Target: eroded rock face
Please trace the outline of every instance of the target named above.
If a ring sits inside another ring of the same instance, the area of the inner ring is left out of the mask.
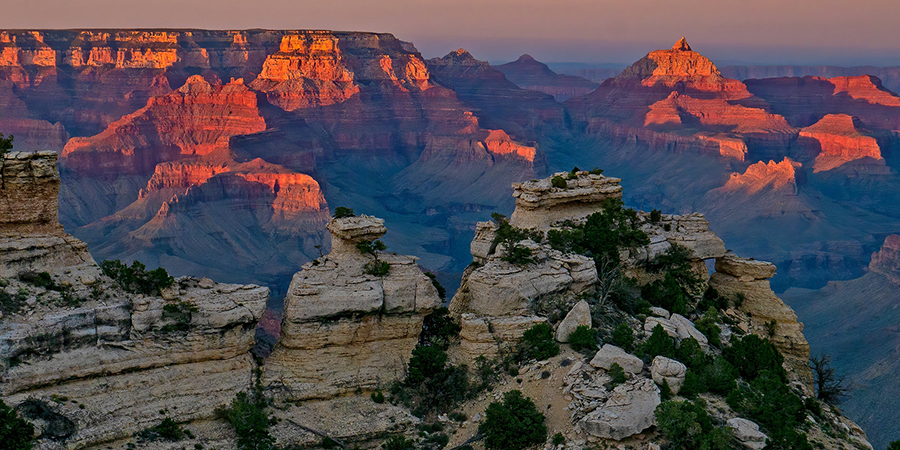
[[[421,272],[416,264],[417,258],[389,253],[379,253],[377,261],[374,256],[361,253],[356,247],[357,242],[380,238],[386,231],[382,219],[364,216],[333,219],[328,225],[333,241],[331,253],[304,265],[302,270],[294,276],[285,301],[280,340],[265,364],[263,382],[274,388],[278,398],[290,400],[332,397],[361,388],[370,389],[384,386],[405,376],[406,365],[418,341],[424,316],[440,305],[440,300],[430,279]],[[366,265],[378,261],[387,263],[390,268],[387,275],[381,276],[366,274]]]
[[[585,416],[578,422],[578,426],[583,430],[593,436],[611,439],[620,440],[638,433],[656,424],[655,409],[661,403],[659,390],[652,380],[644,378],[636,378],[615,388],[612,394],[604,404]]]
[[[89,138],[74,138],[67,143],[62,156],[67,167],[87,175],[112,174],[143,174],[152,172],[156,164],[181,158],[182,156],[205,155],[228,147],[228,137],[262,131],[266,128],[265,121],[258,113],[256,97],[240,80],[224,85],[213,86],[200,76],[196,75],[189,78],[182,87],[168,94],[150,99],[145,107],[112,123],[104,132]]]
[[[595,355],[590,362],[591,366],[604,369],[609,370],[613,364],[617,364],[623,368],[627,373],[638,374],[643,370],[644,363],[641,359],[624,351],[622,348],[609,344],[605,344]]]
[[[609,198],[621,198],[622,194],[621,179],[591,174],[587,172],[578,172],[575,179],[567,179],[570,173],[562,172],[554,175],[566,179],[566,187],[562,188],[552,186],[550,178],[513,184],[513,195],[516,199],[516,208],[510,219],[510,224],[520,228],[528,228],[547,231],[554,222],[582,219],[599,210],[602,201]]]
[[[25,270],[45,271],[50,268],[60,268],[94,262],[85,244],[64,232],[58,220],[58,198],[60,181],[56,166],[57,156],[55,152],[43,152],[33,153],[11,152],[0,157],[0,277],[12,277]]]
[[[580,326],[585,326],[590,328],[592,323],[590,307],[586,301],[581,300],[568,312],[566,316],[557,328],[556,335],[556,340],[560,342],[568,342],[570,334]]]
[[[880,148],[875,138],[864,134],[859,119],[845,114],[828,114],[816,123],[800,130],[800,137],[808,139],[808,145],[817,146],[819,151],[814,164],[814,172],[826,171],[840,166],[845,163],[869,157],[873,163],[884,162]]]
[[[896,284],[900,284],[900,235],[889,235],[885,240],[884,244],[878,252],[873,253],[869,266],[870,271],[876,272],[884,275]]]
[[[661,387],[665,381],[670,388],[673,394],[677,394],[683,385],[687,369],[685,365],[673,359],[667,358],[663,356],[656,356],[653,361],[651,367],[651,374],[654,381]]]
[[[716,272],[710,277],[709,285],[717,290],[721,295],[732,296],[741,295],[745,299],[739,308],[747,317],[749,331],[772,340],[785,357],[785,366],[791,379],[799,381],[812,391],[813,375],[809,365],[810,347],[802,333],[804,325],[799,322],[794,311],[775,295],[770,286],[768,279],[775,273],[775,267],[771,263],[742,258],[730,253],[716,260]],[[771,322],[774,322],[774,333],[770,335],[769,331],[772,327]]]
[[[522,266],[503,261],[500,254],[495,252],[487,256],[485,264],[464,274],[462,285],[451,301],[449,308],[452,314],[461,318],[461,359],[469,363],[482,354],[488,357],[494,357],[504,348],[514,344],[528,328],[547,319],[536,316],[536,304],[543,301],[573,297],[579,293],[590,292],[597,281],[597,274],[593,260],[580,255],[564,254],[547,246],[540,246],[531,242],[536,263]]]

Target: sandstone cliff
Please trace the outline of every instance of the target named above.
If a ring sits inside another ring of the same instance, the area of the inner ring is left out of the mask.
[[[327,225],[332,237],[332,249],[330,253],[307,264],[293,278],[284,305],[284,314],[279,341],[264,367],[263,382],[271,388],[279,399],[296,400],[329,398],[360,389],[377,389],[405,377],[406,365],[418,341],[424,317],[441,304],[432,282],[417,268],[416,258],[389,253],[363,254],[357,247],[357,243],[378,240],[386,231],[383,220],[364,215],[356,217],[335,218]],[[382,262],[390,267],[386,275],[374,275],[367,267]]]
[[[865,134],[858,119],[845,114],[829,114],[811,126],[803,128],[799,134],[801,138],[807,138],[813,146],[817,146],[819,151],[814,164],[814,172],[826,171],[840,166],[846,163],[870,157],[871,165],[884,164],[880,148],[875,138]]]

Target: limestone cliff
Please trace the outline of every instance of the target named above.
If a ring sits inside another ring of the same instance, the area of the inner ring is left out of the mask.
[[[386,232],[383,219],[363,215],[357,217],[335,218],[327,225],[332,237],[332,249],[330,253],[307,264],[293,278],[285,300],[280,340],[264,365],[263,381],[282,400],[322,399],[352,392],[360,388],[375,389],[405,377],[406,365],[417,343],[425,316],[441,304],[433,284],[418,268],[415,257],[387,253],[363,254],[357,247],[357,243],[377,240]],[[375,274],[367,267],[380,262],[390,267],[386,275]]]
[[[57,155],[53,152],[24,153],[12,152],[0,156],[0,277],[12,277],[23,271],[32,270],[42,271],[44,267],[63,267],[93,262],[85,244],[64,232],[58,220],[58,198],[60,183],[59,174],[56,169]]]
[[[8,405],[19,406],[27,418],[38,423],[39,448],[56,448],[54,442],[63,442],[64,448],[85,448],[120,439],[159,423],[161,412],[179,422],[213,418],[214,409],[250,387],[254,362],[249,352],[255,341],[254,331],[268,299],[268,288],[251,285],[218,284],[206,279],[182,277],[156,295],[134,294],[101,272],[88,253],[86,244],[63,233],[55,214],[59,182],[55,153],[5,154],[0,189],[4,198],[0,262],[3,294],[2,315],[0,319],[0,393]]]
[[[818,154],[815,159],[814,172],[827,171],[849,162],[869,158],[870,164],[874,165],[879,164],[884,165],[881,150],[876,139],[866,134],[858,119],[845,114],[829,114],[811,126],[800,129],[800,138],[806,138],[811,145],[818,147]]]
[[[775,274],[776,266],[767,262],[741,258],[730,253],[716,259],[715,270],[708,283],[722,294],[729,295],[741,295],[744,301],[736,308],[747,316],[743,317],[745,331],[771,339],[785,357],[785,366],[791,379],[800,382],[810,393],[814,392],[813,385],[813,374],[809,365],[810,349],[807,341],[803,334],[803,324],[799,322],[796,313],[772,292],[768,279]]]
[[[900,284],[900,235],[893,234],[888,236],[885,240],[883,245],[877,252],[873,253],[869,266],[870,271],[882,274],[896,284]]]

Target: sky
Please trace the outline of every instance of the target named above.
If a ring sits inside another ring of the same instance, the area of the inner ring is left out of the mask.
[[[329,29],[336,30],[389,32],[401,39],[413,42],[425,57],[441,56],[460,47],[469,50],[477,59],[500,62],[513,60],[525,52],[544,62],[632,63],[651,50],[669,47],[684,34],[694,49],[720,64],[815,64],[900,66],[900,35],[896,25],[900,12],[900,0],[498,0],[33,0],[3,0],[0,29],[88,28]]]

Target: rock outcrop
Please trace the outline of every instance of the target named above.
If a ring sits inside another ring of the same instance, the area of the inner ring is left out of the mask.
[[[869,266],[869,270],[884,275],[894,283],[900,285],[900,235],[893,234],[888,236],[885,240],[880,250],[872,254],[871,260]]]
[[[799,136],[808,139],[807,144],[818,148],[819,152],[815,159],[814,172],[827,171],[849,162],[867,158],[871,158],[873,164],[878,163],[884,164],[880,148],[876,139],[863,133],[862,126],[858,119],[845,114],[829,114],[811,126],[801,129]]]
[[[752,195],[762,191],[768,192],[781,191],[796,195],[798,188],[798,168],[800,164],[785,158],[780,162],[770,161],[766,163],[761,161],[748,167],[744,173],[733,173],[725,185],[717,190],[723,192],[734,192],[738,191],[746,195]]]
[[[655,409],[661,402],[659,390],[652,380],[640,378],[616,387],[609,398],[604,404],[585,416],[578,422],[578,426],[588,434],[598,437],[619,440],[639,433],[656,424]]]
[[[86,175],[120,174],[144,174],[152,172],[156,164],[189,156],[200,156],[228,148],[228,141],[231,136],[259,132],[266,128],[265,121],[258,113],[256,96],[239,80],[225,85],[213,86],[200,76],[196,75],[189,78],[182,87],[168,94],[150,99],[145,107],[111,124],[104,132],[89,138],[73,138],[68,142],[62,155],[66,167]]]
[[[567,314],[557,328],[556,333],[556,340],[560,342],[569,342],[570,334],[580,326],[584,326],[591,328],[592,323],[590,307],[586,301],[582,300],[577,303]]]
[[[510,219],[510,224],[517,227],[547,231],[554,223],[582,219],[599,210],[602,202],[609,198],[621,198],[622,194],[621,179],[580,172],[572,179],[568,179],[569,173],[561,172],[554,175],[565,179],[565,187],[554,187],[550,178],[513,184],[513,196],[516,200],[516,208]]]
[[[802,383],[809,391],[813,393],[813,375],[809,365],[810,347],[802,332],[803,327],[793,310],[782,301],[772,290],[768,281],[775,273],[775,266],[767,262],[741,258],[730,253],[716,259],[715,272],[710,276],[709,285],[717,290],[720,294],[732,297],[739,296],[743,298],[738,310],[745,315],[743,319],[745,331],[769,338],[785,357],[784,365],[791,379]]]
[[[665,382],[671,390],[672,394],[677,394],[683,385],[687,370],[685,365],[673,359],[662,356],[657,356],[652,360],[651,371],[652,379],[661,387]]]
[[[54,151],[33,153],[11,152],[0,156],[0,277],[13,277],[24,271],[44,271],[48,268],[59,268],[94,263],[86,245],[65,232],[58,219],[58,200],[60,180],[56,167],[57,155]]]
[[[160,423],[160,411],[178,423],[213,418],[215,409],[251,387],[255,363],[249,352],[255,342],[254,331],[268,299],[268,289],[253,285],[218,284],[208,279],[182,277],[156,295],[136,294],[124,290],[118,282],[104,275],[87,252],[87,245],[63,233],[55,212],[59,182],[54,153],[12,153],[3,158],[2,189],[5,222],[1,224],[3,246],[0,252],[0,275],[3,279],[4,301],[0,326],[0,393],[8,405],[19,407],[27,417],[44,420],[52,416],[53,428],[39,428],[40,445],[61,442],[68,448],[84,448],[132,436],[136,432]]]
[[[418,258],[390,253],[364,254],[357,248],[357,243],[376,240],[386,232],[384,220],[365,215],[355,217],[335,218],[327,225],[332,237],[332,252],[304,265],[302,270],[295,275],[285,300],[280,340],[264,365],[263,383],[273,388],[279,398],[289,400],[333,397],[360,389],[376,389],[404,377],[407,363],[418,341],[424,316],[440,305],[436,289],[415,263]],[[375,275],[370,267],[378,263],[388,264],[389,270],[386,275]]]

